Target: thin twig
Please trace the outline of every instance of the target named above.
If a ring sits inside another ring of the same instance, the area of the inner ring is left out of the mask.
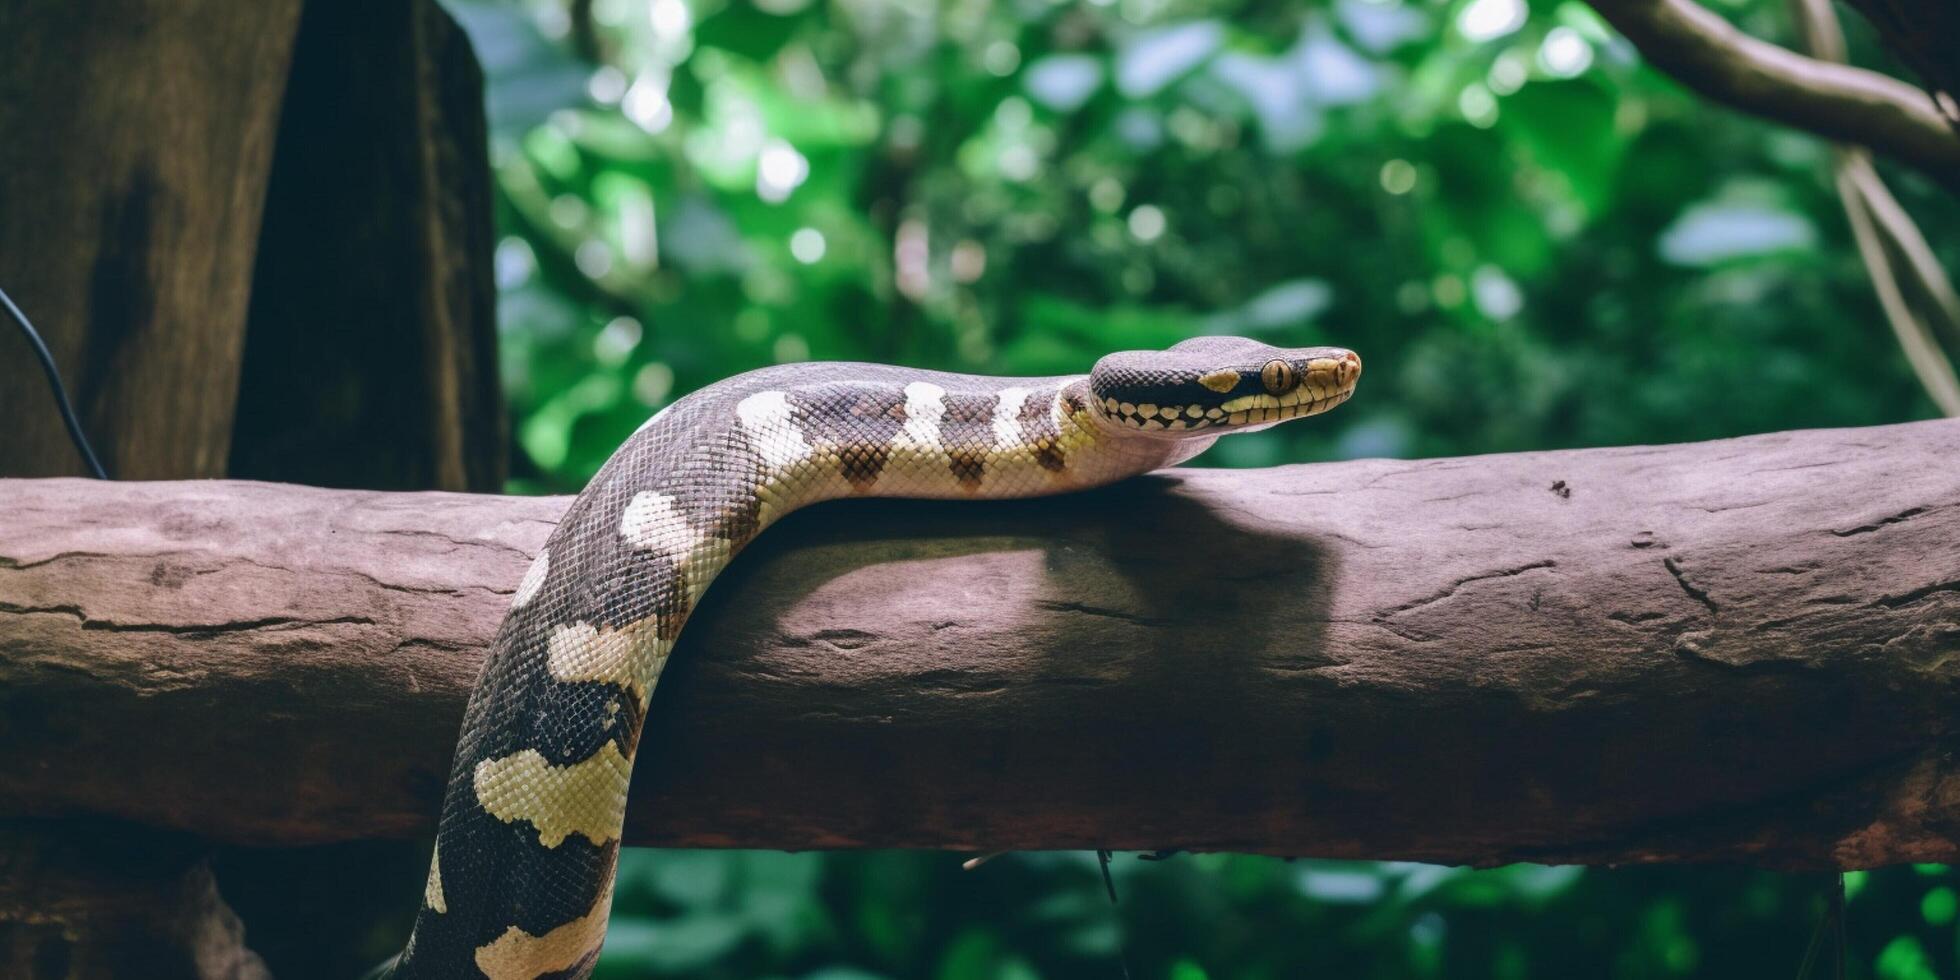
[[[1960,296],[1919,228],[1882,181],[1867,154],[1859,154],[1852,165],[1872,216],[1905,260],[1926,301],[1933,308],[1927,311],[1928,317],[1944,336],[1949,357],[1960,356]]]

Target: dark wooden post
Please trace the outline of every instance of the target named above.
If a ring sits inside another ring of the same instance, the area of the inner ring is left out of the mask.
[[[468,41],[451,18],[430,0],[334,0],[307,4],[294,57],[257,260],[230,472],[238,477],[376,489],[501,490],[505,474],[506,427],[495,353],[492,203],[481,75]]]
[[[225,475],[260,220],[300,1],[274,0],[244,4],[219,0],[12,0],[0,5],[0,38],[7,38],[0,64],[0,282],[37,322],[61,365],[103,462],[118,476],[137,480]],[[0,473],[17,476],[79,474],[84,471],[54,412],[38,368],[8,325],[0,344]]]
[[[18,0],[0,5],[0,283],[36,321],[57,358],[97,452],[120,480],[238,475],[397,489],[499,489],[505,469],[505,427],[496,377],[491,198],[480,74],[466,37],[433,0],[270,0],[245,4],[202,0]],[[358,934],[385,906],[348,900],[319,900],[315,917],[288,929],[254,919],[254,879],[295,870],[294,856],[228,852],[224,885],[240,916],[221,900],[202,834],[128,824],[0,824],[0,975],[12,977],[249,977],[265,967],[239,940],[241,914],[275,966],[279,957],[352,974]],[[11,324],[0,324],[0,477],[82,473],[38,370]],[[87,713],[74,704],[43,703],[45,710]]]

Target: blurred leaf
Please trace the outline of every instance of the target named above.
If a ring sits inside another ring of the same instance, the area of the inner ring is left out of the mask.
[[[1102,350],[1164,348],[1197,333],[1195,319],[1172,311],[1139,307],[1100,309],[1083,306],[1058,296],[1029,296],[1025,305],[1026,330],[1038,333],[1051,331],[1086,341],[1089,349]]]
[[[1570,198],[1588,218],[1604,210],[1616,181],[1624,140],[1616,128],[1614,98],[1601,87],[1585,79],[1531,83],[1505,99],[1501,126],[1520,144],[1527,158],[1542,169],[1531,177],[1547,196]]]
[[[1225,28],[1217,21],[1199,20],[1138,32],[1120,47],[1115,66],[1115,83],[1118,90],[1129,99],[1140,99],[1156,94],[1172,82],[1196,69],[1220,49],[1225,40]]]
[[[1876,959],[1874,973],[1882,980],[1939,980],[1926,950],[1915,936],[1902,935],[1895,938],[1885,946]]]
[[[746,0],[730,0],[716,12],[703,17],[695,28],[694,39],[696,44],[732,53],[751,60],[762,61],[779,52],[797,32],[801,20],[795,16],[783,16],[765,12]]]
[[[1000,975],[1004,968],[1001,944],[994,934],[985,929],[969,928],[958,934],[949,945],[935,974],[937,980],[991,980]]]
[[[1239,308],[1215,314],[1206,320],[1204,330],[1214,334],[1256,334],[1304,327],[1333,303],[1333,290],[1327,282],[1317,279],[1296,279],[1277,284],[1256,295]]]
[[[631,919],[614,921],[608,929],[603,958],[607,975],[618,976],[637,969],[666,974],[673,974],[696,969],[729,953],[743,939],[744,929],[736,917],[720,914],[697,914],[666,921]]]
[[[1079,54],[1059,54],[1046,57],[1030,65],[1025,74],[1025,83],[1028,93],[1046,107],[1058,113],[1071,113],[1082,107],[1103,83],[1104,70],[1101,60],[1091,55]]]
[[[1947,926],[1953,924],[1960,909],[1960,897],[1953,888],[1943,886],[1934,888],[1926,892],[1921,901],[1921,911],[1923,919],[1929,926]]]
[[[1673,264],[1695,267],[1707,267],[1738,259],[1758,257],[1782,252],[1807,250],[1815,246],[1816,234],[1810,222],[1799,214],[1765,205],[1749,203],[1706,203],[1692,206],[1664,231],[1657,244],[1662,257]]]

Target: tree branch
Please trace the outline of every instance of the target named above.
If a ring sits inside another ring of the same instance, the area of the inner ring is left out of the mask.
[[[756,847],[1183,848],[1461,862],[1718,860],[1807,869],[1960,859],[1960,550],[1960,421],[1784,434],[1690,445],[1163,474],[1093,494],[1022,503],[851,502],[812,509],[771,530],[710,592],[656,695],[628,822],[629,843]],[[511,591],[566,500],[352,492],[250,483],[106,483],[0,480],[0,759],[0,816],[109,816],[235,842],[288,843],[415,835],[430,830],[464,698]]]
[[[1954,124],[1960,125],[1960,105],[1954,98],[1960,91],[1960,64],[1952,56],[1955,44],[1960,41],[1960,6],[1943,0],[1848,0],[1878,32],[1884,46],[1914,71],[1926,84],[1942,113]]]
[[[1960,301],[1930,245],[1885,184],[1865,148],[1839,144],[1833,151],[1834,182],[1859,252],[1894,335],[1923,389],[1946,416],[1960,417],[1960,380],[1948,352],[1942,349],[1934,328],[1960,342]],[[1825,62],[1844,62],[1848,48],[1830,0],[1792,0],[1790,7],[1810,51]],[[1916,287],[1909,295],[1904,285]]]
[[[1926,91],[1879,73],[1811,58],[1749,36],[1692,0],[1592,0],[1596,10],[1633,43],[1647,61],[1709,99],[1834,140],[1862,145],[1918,168],[1949,189],[1960,194],[1960,136]]]

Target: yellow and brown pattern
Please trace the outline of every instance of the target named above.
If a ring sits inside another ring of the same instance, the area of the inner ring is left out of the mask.
[[[1221,435],[1326,411],[1350,397],[1361,367],[1355,354],[1334,348],[1283,350],[1236,338],[1199,338],[1165,351],[1110,354],[1083,377],[1001,379],[859,364],[803,364],[755,371],[698,391],[661,412],[623,445],[577,500],[521,582],[470,702],[454,762],[423,902],[410,943],[391,969],[394,978],[577,978],[589,974],[603,941],[631,769],[644,714],[675,639],[704,590],[742,548],[773,521],[802,506],[846,496],[1014,499],[1091,488],[1189,459]]]

